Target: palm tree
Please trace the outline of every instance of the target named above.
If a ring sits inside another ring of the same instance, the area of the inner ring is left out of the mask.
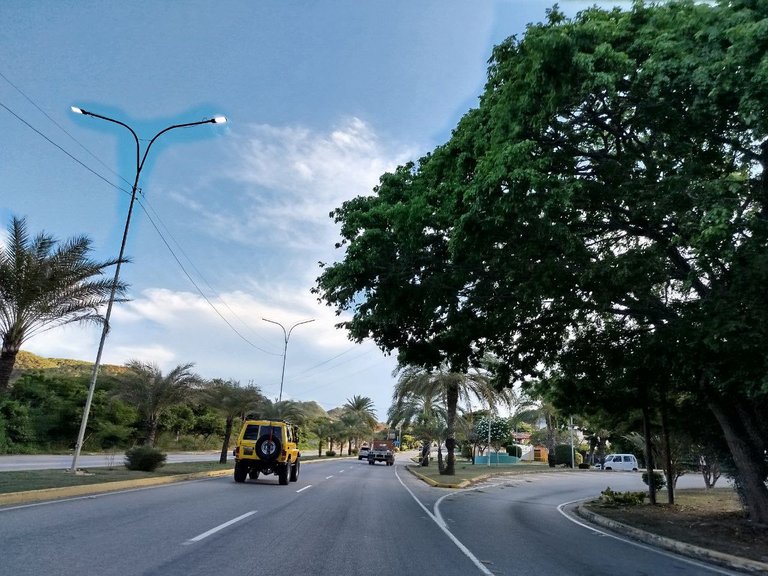
[[[306,412],[300,402],[289,400],[285,400],[278,402],[272,402],[267,399],[256,410],[251,411],[250,416],[258,419],[275,420],[283,420],[291,422],[293,424],[301,425],[305,423],[307,416]]]
[[[355,438],[356,446],[358,446],[360,437],[371,434],[376,427],[377,423],[376,413],[373,402],[369,397],[354,395],[351,399],[347,399],[343,407],[344,412],[353,416],[355,420],[355,426],[351,426],[357,430]]]
[[[177,366],[164,376],[156,364],[132,360],[125,364],[129,371],[119,386],[118,394],[122,399],[136,408],[144,420],[146,431],[144,443],[149,446],[154,446],[158,427],[158,419],[161,413],[171,406],[181,402],[187,398],[189,394],[201,381],[199,377],[191,371],[192,363]]]
[[[455,436],[458,405],[460,398],[469,404],[473,398],[493,406],[497,403],[500,398],[499,394],[493,388],[487,375],[477,372],[464,374],[450,371],[446,368],[430,370],[414,366],[399,366],[394,373],[399,374],[393,397],[396,404],[399,398],[412,394],[417,396],[430,397],[437,395],[444,399],[446,410],[445,428],[447,455],[445,469],[440,472],[447,475],[455,475]]]
[[[377,423],[376,412],[374,408],[374,404],[370,397],[355,395],[351,399],[347,399],[343,407],[347,411],[351,412],[359,416],[372,427],[375,427]]]
[[[91,242],[86,236],[78,236],[60,245],[52,236],[42,233],[31,239],[28,233],[25,220],[14,217],[9,227],[7,239],[0,249],[0,335],[3,339],[0,354],[0,392],[7,390],[18,352],[25,341],[37,334],[69,323],[82,322],[102,323],[104,319],[98,308],[108,302],[113,283],[111,279],[99,278],[107,268],[116,264],[116,260],[101,262],[90,260]],[[119,282],[115,292],[119,301],[125,292],[126,286]]]
[[[441,440],[440,431],[445,431],[446,413],[444,402],[444,396],[440,390],[425,391],[424,395],[410,391],[403,391],[396,389],[393,398],[394,402],[388,410],[388,425],[392,428],[410,428],[415,436],[422,441],[422,465],[427,467],[429,460],[429,447],[434,440]]]
[[[332,419],[326,416],[327,417],[318,417],[311,420],[308,424],[310,431],[318,437],[318,457],[322,456],[322,451],[325,445],[325,444],[332,432],[334,423]]]
[[[220,463],[226,463],[229,451],[229,444],[235,419],[239,418],[244,420],[248,412],[258,408],[263,405],[266,399],[257,386],[251,385],[242,388],[238,382],[231,380],[225,381],[218,379],[214,379],[204,387],[200,394],[204,403],[218,411],[225,417],[225,430],[220,457]]]

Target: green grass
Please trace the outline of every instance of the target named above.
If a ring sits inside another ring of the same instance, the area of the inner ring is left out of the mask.
[[[232,470],[235,462],[230,458],[227,464],[220,464],[216,462],[202,462],[172,463],[166,464],[152,472],[131,471],[118,464],[114,468],[100,467],[88,468],[87,474],[79,475],[72,474],[62,470],[37,470],[0,472],[0,494],[42,489],[87,485],[139,479],[225,470]],[[319,458],[315,456],[302,456],[302,461],[315,460]]]
[[[428,467],[419,466],[415,461],[412,465],[414,471],[441,484],[456,484],[466,481],[474,481],[490,474],[518,475],[522,474],[548,472],[559,472],[571,469],[565,468],[550,468],[547,463],[539,462],[504,465],[473,465],[469,461],[459,459],[455,463],[455,476],[440,475],[436,459],[431,459]]]

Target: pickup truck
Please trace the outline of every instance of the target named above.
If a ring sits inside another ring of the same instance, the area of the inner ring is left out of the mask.
[[[387,466],[392,466],[394,463],[394,455],[389,447],[385,446],[375,446],[370,449],[367,457],[369,465],[373,465],[377,462],[385,462]]]

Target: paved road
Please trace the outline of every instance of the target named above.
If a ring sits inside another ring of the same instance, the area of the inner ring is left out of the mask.
[[[639,475],[614,473],[539,475],[461,492],[429,488],[398,465],[389,467],[351,460],[305,463],[298,482],[280,487],[272,476],[238,485],[228,477],[42,504],[0,508],[0,576],[20,576],[46,574],[97,574],[101,576],[251,575],[272,574],[355,576],[364,575],[537,575],[697,575],[728,572],[710,572],[707,567],[596,533],[573,522],[558,511],[557,505],[604,488],[607,476],[615,490],[639,481]]]

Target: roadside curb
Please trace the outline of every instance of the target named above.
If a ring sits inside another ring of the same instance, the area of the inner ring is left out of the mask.
[[[715,564],[725,567],[741,570],[747,573],[758,574],[768,574],[768,564],[754,560],[743,558],[689,544],[654,534],[596,514],[579,504],[575,509],[577,515],[587,521],[612,530],[644,543],[682,555],[696,559],[704,559]]]
[[[75,497],[130,489],[167,484],[183,481],[230,475],[233,470],[216,470],[218,471],[202,472],[121,481],[66,487],[44,489],[0,494],[0,506],[32,503],[41,501]]]

